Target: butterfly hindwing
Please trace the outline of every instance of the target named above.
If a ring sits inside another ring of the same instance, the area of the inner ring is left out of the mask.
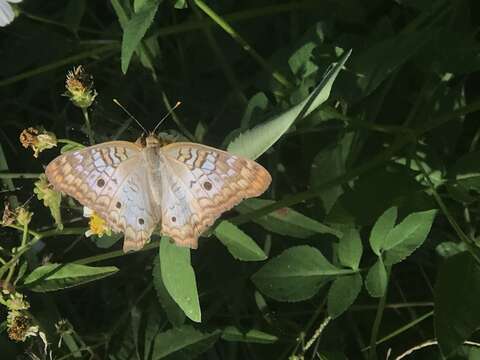
[[[53,160],[47,167],[46,174],[49,180],[57,190],[65,193],[78,200],[81,204],[94,210],[115,231],[125,233],[124,250],[136,250],[142,247],[149,238],[159,220],[159,212],[155,204],[151,203],[146,166],[141,165],[141,148],[133,143],[120,141],[113,141],[66,153]]]
[[[172,175],[162,177],[162,233],[173,238],[178,245],[196,248],[199,236],[204,231],[224,212],[230,209],[244,199],[261,195],[267,189],[271,181],[269,173],[260,165],[254,161],[203,145],[192,143],[174,143],[159,149],[161,167],[164,166],[163,173]]]

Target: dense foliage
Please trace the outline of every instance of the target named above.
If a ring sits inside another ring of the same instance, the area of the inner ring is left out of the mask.
[[[480,359],[480,251],[478,242],[480,170],[478,111],[480,107],[479,3],[472,0],[331,0],[323,1],[113,0],[25,1],[17,3],[0,0],[1,44],[0,192],[6,204],[0,232],[0,357],[4,359],[228,359]],[[135,141],[143,132],[133,120],[111,100],[116,99],[150,131],[178,100],[182,103],[159,128],[171,138],[204,143],[255,159],[268,169],[274,181],[263,197],[247,200],[225,215],[201,238],[198,251],[177,247],[157,234],[142,251],[123,254],[121,235],[107,232],[100,218],[85,219],[79,203],[52,190],[43,174],[45,165],[61,152],[115,139]]]

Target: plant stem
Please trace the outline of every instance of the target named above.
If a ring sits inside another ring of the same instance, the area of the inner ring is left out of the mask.
[[[370,343],[370,350],[368,358],[370,360],[376,360],[377,358],[376,346],[378,334],[385,307],[388,290],[388,281],[390,277],[391,268],[387,266],[387,286],[384,295],[380,298],[374,322],[372,329]]]
[[[287,88],[291,88],[293,85],[280,73],[274,69],[272,67],[262,56],[260,56],[254,48],[248,44],[248,42],[239,34],[224,19],[215,12],[206,4],[201,0],[193,0],[198,7],[236,41],[237,41],[244,50],[248,53],[277,81],[282,85]]]
[[[86,130],[90,145],[94,145],[95,144],[94,137],[92,130],[91,124],[88,112],[88,108],[82,108],[82,112],[85,120]]]

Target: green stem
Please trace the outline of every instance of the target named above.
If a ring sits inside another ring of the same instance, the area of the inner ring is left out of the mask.
[[[421,322],[433,316],[434,312],[433,310],[432,310],[403,326],[388,334],[382,338],[377,341],[376,340],[376,345],[382,344],[383,343],[395,337],[411,328],[415,326]],[[363,349],[361,350],[364,351],[370,349],[370,346]]]
[[[255,49],[251,46],[248,43],[243,37],[234,30],[232,26],[228,23],[201,0],[193,0],[198,7],[236,41],[239,43],[242,48],[266,70],[276,80],[282,85],[287,88],[291,88],[293,85],[280,73],[274,69],[272,67],[263,57],[259,55]]]
[[[28,78],[48,72],[64,66],[70,64],[75,63],[86,58],[97,55],[109,51],[120,48],[120,43],[116,43],[102,47],[100,47],[90,50],[62,59],[50,64],[38,67],[34,69],[26,71],[22,73],[0,81],[0,87],[6,86]]]
[[[374,322],[371,333],[370,346],[370,350],[368,360],[376,360],[377,358],[376,347],[377,339],[381,322],[385,308],[387,295],[388,286],[388,282],[390,275],[391,268],[387,266],[387,285],[384,295],[380,298]]]
[[[86,129],[89,140],[90,145],[94,145],[95,144],[94,137],[92,130],[90,119],[88,112],[88,108],[82,108],[82,112],[85,120]]]
[[[429,186],[433,196],[441,210],[454,230],[457,235],[460,239],[465,245],[478,264],[480,265],[480,255],[475,244],[474,240],[469,237],[463,230],[450,212],[438,193],[435,188],[435,187],[421,161],[417,158],[413,159],[421,171],[426,181]]]
[[[43,174],[39,173],[0,173],[0,179],[36,179],[38,178]]]
[[[137,251],[133,252],[126,253],[121,250],[112,251],[102,254],[84,258],[74,261],[75,263],[84,265],[105,260],[111,259],[128,255],[133,255],[145,251],[158,248],[160,242],[152,242],[141,249]]]

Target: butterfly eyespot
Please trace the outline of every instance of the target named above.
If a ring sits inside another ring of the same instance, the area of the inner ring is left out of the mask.
[[[99,187],[103,187],[105,184],[105,180],[101,179],[98,179],[97,182],[97,186]]]
[[[116,203],[116,208],[120,209],[121,207],[121,203],[119,202]]]
[[[212,184],[210,182],[206,181],[203,185],[206,190],[208,191],[212,189]]]
[[[139,218],[138,221],[139,224],[142,225],[144,224],[144,219],[143,218]]]
[[[174,215],[171,219],[172,222],[176,222],[176,218]]]

